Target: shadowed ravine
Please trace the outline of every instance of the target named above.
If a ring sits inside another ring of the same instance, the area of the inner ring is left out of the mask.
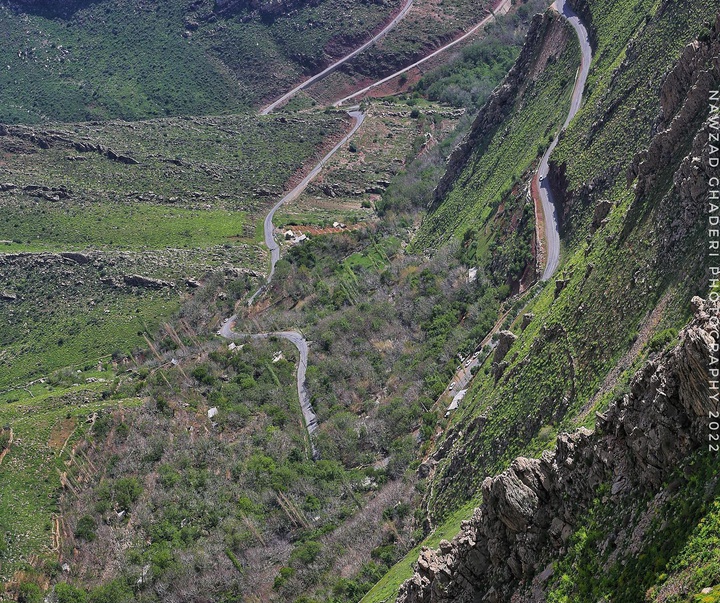
[[[344,144],[348,142],[363,123],[366,115],[357,107],[353,107],[347,112],[353,120],[352,128],[312,169],[299,184],[277,202],[266,215],[263,227],[265,244],[270,252],[270,268],[267,280],[248,300],[248,306],[252,305],[259,294],[265,291],[274,274],[276,264],[280,257],[280,245],[275,241],[273,219],[279,207],[296,199]],[[299,331],[283,331],[254,334],[243,334],[232,331],[238,315],[233,315],[224,322],[218,334],[227,339],[253,338],[258,339],[274,336],[288,340],[297,348],[300,356],[297,371],[297,387],[299,399],[314,458],[318,458],[318,452],[313,443],[313,436],[318,424],[305,383],[308,354],[308,343]],[[558,141],[559,131],[542,159],[535,177],[542,203],[545,220],[547,259],[543,280],[549,279],[557,268],[560,248],[558,222],[552,194],[545,179],[548,169],[548,160]],[[578,35],[582,52],[582,63],[578,73],[573,91],[570,109],[562,129],[568,125],[579,109],[592,57],[586,29],[564,0],[556,0],[554,6],[570,23]],[[407,0],[400,12],[379,34],[320,73],[307,80],[261,110],[260,115],[266,115],[300,91],[321,79],[382,37],[402,19],[412,6],[412,0]],[[335,106],[400,74],[402,70],[389,78],[379,81],[365,89],[335,103]],[[433,52],[432,57],[450,48],[469,35],[469,33]],[[495,17],[493,12],[481,24],[473,28],[471,34],[481,25]],[[502,1],[496,5],[496,11],[502,8],[506,3]]]

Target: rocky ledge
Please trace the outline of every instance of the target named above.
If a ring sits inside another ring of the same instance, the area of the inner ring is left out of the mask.
[[[680,334],[680,343],[673,349],[649,360],[632,380],[630,393],[613,403],[604,415],[598,414],[595,432],[580,428],[576,433],[559,435],[555,452],[547,452],[539,459],[518,458],[501,475],[486,478],[482,486],[483,502],[452,542],[442,541],[438,550],[422,549],[414,575],[401,586],[397,603],[489,602],[535,600],[534,593],[526,589],[532,582],[536,591],[552,575],[552,560],[565,552],[570,538],[595,498],[598,486],[608,484],[610,502],[660,491],[664,482],[686,457],[706,443],[709,411],[718,412],[718,405],[709,395],[709,366],[720,314],[720,307],[695,297],[692,301],[695,317]]]
[[[482,148],[494,133],[497,127],[521,100],[527,88],[538,78],[549,62],[558,58],[564,51],[570,39],[570,31],[563,18],[553,10],[535,15],[528,30],[521,54],[501,84],[495,89],[478,114],[469,132],[453,151],[448,159],[446,171],[435,189],[430,209],[436,208],[450,191],[477,148]]]

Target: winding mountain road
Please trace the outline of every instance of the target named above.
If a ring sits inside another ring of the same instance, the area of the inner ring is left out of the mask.
[[[308,343],[299,331],[283,331],[253,334],[236,333],[232,330],[238,315],[232,315],[221,327],[217,334],[227,339],[263,339],[275,336],[291,342],[298,350],[300,357],[297,369],[297,387],[299,399],[314,458],[319,458],[312,438],[318,424],[305,383],[308,357]],[[299,184],[277,202],[270,210],[264,219],[264,241],[271,253],[271,263],[267,283],[259,288],[247,302],[251,306],[257,296],[266,289],[273,276],[276,264],[280,257],[280,248],[274,238],[273,218],[278,209],[284,204],[295,200],[318,174],[337,151],[354,135],[365,119],[365,114],[356,107],[347,111],[353,120],[352,128],[313,168]],[[548,171],[548,160],[558,141],[559,131],[542,159],[536,175],[534,184],[539,192],[545,217],[548,257],[542,280],[548,280],[556,270],[559,262],[559,230],[554,198],[545,178]],[[562,129],[568,125],[579,109],[592,57],[587,31],[565,0],[556,0],[553,7],[568,20],[578,35],[582,54],[582,63],[577,75],[569,112]],[[399,14],[376,36],[320,73],[299,85],[263,109],[260,114],[266,115],[300,91],[322,78],[378,40],[394,27],[407,14],[414,0],[406,0]],[[466,39],[499,13],[506,11],[512,0],[501,0],[490,14],[461,37],[435,51],[423,59],[370,86],[333,104],[337,106],[376,87],[434,57]],[[467,383],[473,377],[468,374]],[[478,361],[473,357],[471,364]]]
[[[279,106],[285,103],[300,91],[310,86],[330,74],[343,64],[356,56],[373,44],[377,42],[396,26],[407,14],[412,6],[414,0],[405,0],[398,14],[377,34],[365,43],[359,47],[332,64],[322,71],[306,80],[264,108],[260,112],[261,115],[267,115]]]
[[[336,152],[352,137],[362,124],[365,118],[365,114],[356,108],[347,112],[353,120],[353,125],[351,129],[314,167],[303,179],[299,184],[283,197],[271,208],[264,221],[264,241],[271,254],[271,265],[266,284],[256,291],[248,302],[248,306],[252,304],[257,295],[263,291],[272,278],[275,270],[275,266],[280,257],[280,248],[274,238],[274,226],[272,221],[276,212],[281,206],[294,200],[303,192],[308,185],[319,173]]]
[[[559,262],[560,250],[559,227],[554,197],[546,179],[550,155],[558,143],[560,133],[567,127],[578,111],[582,102],[582,97],[592,58],[592,52],[589,42],[587,30],[578,17],[564,0],[556,0],[552,6],[558,12],[566,18],[577,34],[581,49],[581,65],[577,73],[568,114],[562,127],[543,156],[532,184],[532,191],[539,191],[545,222],[547,260],[542,280],[549,280],[557,269]],[[469,387],[474,377],[470,369],[480,362],[474,355],[459,366],[453,378],[456,390],[462,390]],[[501,317],[479,345],[478,350],[491,341],[492,336],[499,331],[507,313]],[[439,402],[453,392],[447,388],[436,401]]]
[[[297,331],[283,331],[255,334],[245,334],[237,333],[231,330],[237,316],[233,316],[220,328],[220,335],[227,339],[266,339],[272,336],[282,338],[292,343],[298,350],[300,358],[298,363],[296,377],[298,394],[306,429],[309,435],[313,458],[318,459],[318,452],[313,442],[312,437],[318,426],[318,422],[310,401],[310,396],[305,384],[308,356],[308,343],[301,333]]]
[[[338,107],[348,101],[364,94],[377,87],[378,87],[435,57],[458,44],[468,39],[482,27],[491,21],[495,19],[498,14],[503,14],[508,11],[512,4],[512,0],[500,0],[493,9],[490,9],[490,15],[487,16],[464,34],[451,42],[434,51],[430,54],[416,62],[360,90],[333,103],[333,106]]]
[[[532,184],[532,190],[538,190],[544,216],[546,253],[546,263],[542,278],[543,282],[549,280],[555,272],[559,264],[560,251],[559,225],[556,201],[546,178],[549,167],[549,158],[558,143],[560,134],[569,124],[580,108],[582,97],[592,58],[592,53],[586,28],[565,0],[556,0],[552,6],[565,17],[575,31],[579,40],[581,51],[581,66],[578,70],[572,95],[570,109],[566,119],[561,129],[556,135],[543,156]]]
[[[290,341],[298,350],[300,357],[297,369],[297,385],[298,395],[314,459],[318,459],[318,452],[314,444],[312,437],[317,427],[317,418],[313,410],[308,392],[305,383],[308,355],[308,343],[299,331],[284,331],[255,334],[245,334],[233,332],[233,327],[237,319],[237,314],[228,318],[217,333],[227,339],[239,339],[243,338],[260,339],[276,336]],[[270,210],[264,219],[264,241],[271,253],[271,265],[266,284],[260,287],[249,299],[248,305],[252,305],[257,296],[266,289],[274,273],[275,266],[280,257],[280,248],[274,237],[274,231],[273,218],[278,209],[284,204],[296,199],[323,168],[329,159],[351,138],[362,124],[365,118],[364,113],[358,110],[350,110],[348,113],[354,121],[351,129],[313,168],[303,179],[299,184],[277,202]]]

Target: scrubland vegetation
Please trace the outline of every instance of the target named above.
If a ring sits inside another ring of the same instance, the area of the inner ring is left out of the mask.
[[[100,602],[185,600],[349,603],[392,600],[423,545],[435,546],[473,512],[484,477],[502,470],[517,454],[536,455],[553,446],[557,434],[585,423],[628,388],[629,375],[645,360],[674,343],[704,270],[693,251],[701,237],[697,224],[687,224],[687,238],[671,249],[678,261],[668,262],[664,234],[677,226],[669,207],[678,202],[669,171],[658,180],[652,198],[639,203],[625,181],[628,162],[649,142],[660,106],[655,83],[712,16],[704,2],[656,7],[638,2],[589,3],[596,56],[584,106],[552,155],[562,192],[563,264],[551,283],[535,283],[535,216],[527,188],[537,161],[564,118],[580,54],[572,31],[555,53],[532,56],[543,67],[525,75],[513,105],[465,158],[446,197],[434,198],[448,158],[491,90],[519,52],[518,38],[536,4],[527,2],[449,64],[424,76],[413,92],[392,101],[368,104],[365,128],[297,204],[277,214],[283,227],[349,225],[284,248],[272,281],[252,308],[245,301],[264,279],[266,257],[260,246],[262,213],[348,124],[334,111],[320,112],[304,99],[279,117],[229,116],[55,126],[0,136],[8,183],[0,194],[3,261],[0,342],[0,472],[8,485],[0,495],[0,571],[8,597],[39,602],[51,590],[58,601]],[[103,37],[133,10],[142,12],[148,32],[138,37],[142,58],[127,79],[129,87],[147,68],[168,75],[129,102],[113,90],[67,89],[72,98],[41,96],[32,110],[8,100],[6,121],[37,121],[47,112],[62,120],[229,111],[270,96],[371,30],[395,7],[362,3],[298,5],[285,17],[237,4],[150,7],[122,5],[112,12],[100,1],[53,21],[38,13],[5,25],[16,43],[46,33],[42,53],[62,53],[63,74],[43,67],[48,88],[77,72],[81,51],[100,53],[87,82],[124,63],[122,51],[111,57]],[[716,461],[700,454],[692,458],[630,563],[614,562],[604,544],[618,516],[631,528],[636,508],[612,509],[599,497],[547,586],[551,601],[715,601],[718,581]],[[298,350],[282,339],[224,341],[213,333],[234,312],[239,334],[301,328],[311,347],[306,385],[320,425],[310,443],[294,384]],[[447,388],[462,361],[478,350],[476,376],[458,410],[446,415]],[[496,324],[518,335],[501,366],[492,359],[496,337],[479,346]],[[153,63],[162,59],[187,63],[189,78],[170,95],[176,72]],[[35,64],[15,90],[34,90],[39,49],[17,59]],[[209,59],[218,73],[212,88],[192,76]],[[283,62],[281,74],[269,85],[258,66]],[[384,46],[405,57],[418,51],[389,37]],[[596,205],[611,199],[607,220],[593,225]],[[459,2],[452,5],[463,19],[479,9]],[[169,24],[166,38],[148,34],[158,23]],[[61,36],[80,36],[80,23],[90,28],[84,44]],[[631,39],[640,59],[624,60]],[[351,21],[354,26],[340,42],[336,32]],[[248,76],[236,91],[232,73]],[[107,149],[138,163],[113,160]],[[74,142],[103,146],[79,151]],[[180,102],[185,85],[196,92]]]

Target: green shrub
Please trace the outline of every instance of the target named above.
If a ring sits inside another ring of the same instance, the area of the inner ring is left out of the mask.
[[[133,503],[137,501],[141,494],[143,489],[138,479],[133,477],[127,477],[123,478],[119,478],[113,485],[112,489],[113,493],[113,497],[120,510],[129,511]]]
[[[669,343],[674,341],[677,337],[678,332],[677,329],[669,328],[656,333],[651,339],[648,345],[650,352],[654,353],[663,350]]]
[[[126,584],[119,580],[114,580],[103,585],[97,587],[91,591],[88,597],[88,603],[130,603],[134,601],[133,594]]]
[[[20,585],[18,595],[18,603],[43,603],[43,595],[42,591],[36,583],[27,582]]]
[[[57,603],[85,603],[87,600],[87,594],[85,591],[66,583],[59,583],[54,587]]]
[[[316,541],[308,541],[300,544],[293,550],[290,556],[290,562],[295,566],[302,566],[312,563],[319,555],[322,548],[321,544]]]
[[[85,515],[78,521],[75,532],[75,537],[88,541],[93,541],[96,537],[95,528],[96,530],[96,523],[93,517],[89,515]]]

